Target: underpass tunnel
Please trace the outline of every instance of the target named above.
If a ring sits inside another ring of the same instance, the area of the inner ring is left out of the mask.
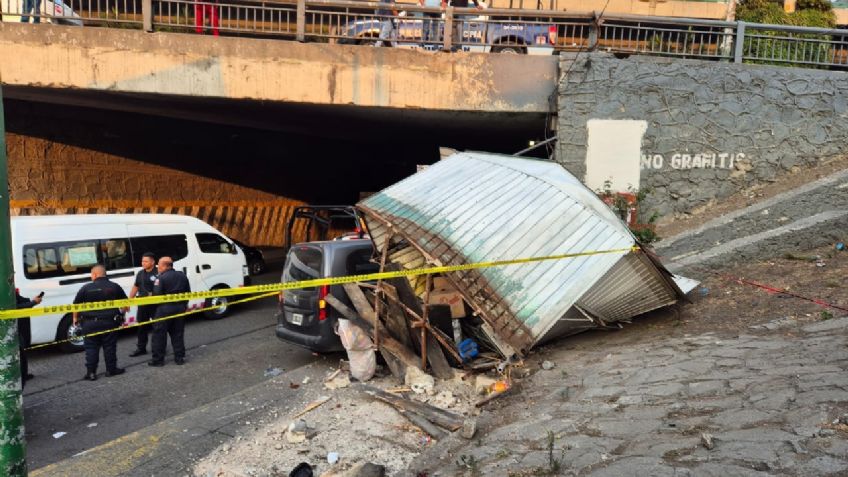
[[[195,214],[234,238],[256,245],[281,245],[286,214],[293,206],[303,204],[354,204],[366,193],[378,191],[414,173],[418,165],[432,164],[439,159],[439,147],[507,153],[512,154],[546,137],[544,115],[489,115],[474,113],[279,105],[252,102],[114,97],[96,103],[79,97],[69,101],[13,95],[5,100],[9,149],[12,214],[154,212]],[[537,156],[547,157],[546,147],[533,151]]]

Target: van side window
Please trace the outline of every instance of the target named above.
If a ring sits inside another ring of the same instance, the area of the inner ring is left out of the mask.
[[[370,248],[353,252],[348,256],[346,266],[348,275],[357,275],[375,273],[379,272],[379,264],[371,261],[372,251]]]
[[[212,253],[229,254],[233,252],[233,245],[221,236],[213,233],[197,233],[196,236],[201,252],[206,253]]]
[[[104,258],[104,264],[108,270],[128,268],[132,268],[133,264],[128,240],[124,238],[119,239],[110,239],[101,241],[101,251]]]
[[[134,266],[139,266],[143,254],[149,252],[154,254],[157,260],[161,256],[170,256],[175,262],[188,256],[187,239],[185,235],[174,234],[174,235],[143,236],[137,237],[131,237],[130,241],[132,252],[132,262]]]
[[[92,267],[99,262],[100,256],[99,240],[86,240],[73,242],[60,242],[24,245],[24,259],[26,266],[24,271],[26,278],[46,278],[85,273],[89,273]]]

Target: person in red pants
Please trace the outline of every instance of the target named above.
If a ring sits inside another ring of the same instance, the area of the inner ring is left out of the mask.
[[[206,22],[206,16],[209,15],[214,37],[215,36],[219,36],[219,19],[217,6],[213,4],[210,0],[206,0],[205,2],[198,2],[194,4],[195,14],[195,19],[196,33],[203,34]]]

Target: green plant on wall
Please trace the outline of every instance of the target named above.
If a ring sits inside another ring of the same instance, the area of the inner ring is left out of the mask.
[[[745,54],[769,59],[746,60],[747,63],[784,65],[788,62],[799,63],[832,63],[834,53],[828,41],[832,38],[828,35],[802,34],[758,30],[750,27],[746,33],[744,48]],[[799,0],[796,6],[797,10],[791,13],[785,13],[782,3],[771,0],[743,0],[738,7],[736,16],[737,20],[753,23],[757,23],[825,28],[836,28],[836,18],[829,0]],[[819,41],[810,41],[799,44],[798,39]]]
[[[642,244],[649,244],[661,239],[656,233],[656,222],[661,216],[656,210],[647,216],[642,205],[645,199],[653,192],[648,188],[638,189],[628,186],[627,192],[633,199],[629,200],[627,196],[613,191],[611,181],[606,180],[602,189],[595,191],[598,195],[622,221],[626,223],[631,210],[635,204],[636,216],[633,224],[628,224],[629,229]]]

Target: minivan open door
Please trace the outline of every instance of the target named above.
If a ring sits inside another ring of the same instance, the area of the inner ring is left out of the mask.
[[[309,205],[296,207],[288,221],[285,238],[284,249],[286,253],[294,243],[327,240],[331,238],[332,232],[347,232],[356,234],[358,238],[363,238],[366,232],[359,214],[355,207],[347,205]]]

